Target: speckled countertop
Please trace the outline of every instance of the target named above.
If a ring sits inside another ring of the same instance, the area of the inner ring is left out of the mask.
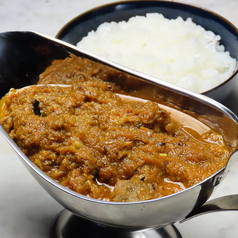
[[[24,166],[1,135],[0,136],[0,238],[44,238],[49,237],[49,230],[53,219],[63,208],[43,190],[28,172]],[[46,34],[54,37],[64,24],[79,14],[93,7],[114,1],[104,0],[34,0],[36,1],[28,0],[0,0],[0,32],[15,30],[31,30]],[[188,221],[187,225],[178,225],[184,238],[198,237],[209,238],[213,238],[237,237],[238,233],[238,228],[237,224],[238,218],[238,212],[231,212],[227,213],[217,213],[215,218],[208,215],[197,219],[197,225],[193,222]],[[238,9],[238,0],[185,0],[182,2],[189,2],[212,10],[223,16],[233,23],[238,28],[238,19],[237,15]],[[222,184],[218,187],[213,196],[214,197],[231,194],[238,193],[238,169],[236,165],[230,172],[228,176]]]

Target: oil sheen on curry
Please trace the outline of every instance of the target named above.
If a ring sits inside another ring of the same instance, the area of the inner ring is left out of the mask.
[[[32,161],[46,174],[64,186],[83,195],[98,199],[117,202],[133,202],[158,198],[179,192],[202,181],[218,171],[226,165],[229,155],[229,151],[226,146],[221,135],[209,129],[199,132],[192,129],[188,130],[174,119],[170,109],[164,107],[153,101],[126,100],[114,92],[119,90],[114,84],[105,80],[105,73],[91,66],[84,70],[72,66],[72,58],[55,61],[41,76],[39,84],[17,90],[13,89],[1,100],[1,124],[25,154]],[[62,84],[69,84],[66,86],[50,85],[47,83]]]

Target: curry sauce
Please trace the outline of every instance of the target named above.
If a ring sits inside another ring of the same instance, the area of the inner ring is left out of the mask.
[[[132,202],[153,199],[173,194],[198,183],[215,173],[225,166],[229,156],[229,152],[224,143],[222,136],[209,128],[201,133],[188,129],[174,120],[170,111],[165,109],[154,101],[125,100],[113,91],[121,91],[112,83],[105,81],[105,72],[100,74],[84,72],[83,76],[79,76],[79,70],[72,72],[72,65],[68,65],[69,72],[67,70],[67,60],[55,64],[62,63],[66,66],[57,69],[57,75],[50,69],[44,73],[43,78],[51,81],[45,81],[41,80],[39,85],[35,85],[18,90],[11,90],[2,100],[1,123],[7,132],[29,159],[39,167],[42,171],[61,184],[78,193],[98,199],[119,202]],[[63,86],[49,85],[46,83],[64,83],[69,85]],[[64,77],[68,80],[60,80]]]

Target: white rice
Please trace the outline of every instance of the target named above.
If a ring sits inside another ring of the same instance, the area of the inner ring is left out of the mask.
[[[219,44],[220,36],[206,30],[200,26],[193,23],[191,19],[184,20],[180,17],[174,20],[167,19],[161,14],[155,13],[151,13],[144,16],[136,16],[129,19],[128,22],[123,21],[118,23],[114,22],[101,24],[96,31],[92,31],[77,44],[78,47],[115,62],[133,69],[199,93],[204,92],[224,82],[233,72],[236,66],[236,60],[230,57],[229,52],[225,51],[224,46]]]

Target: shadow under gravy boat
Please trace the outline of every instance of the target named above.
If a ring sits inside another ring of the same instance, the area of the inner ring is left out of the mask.
[[[225,209],[232,210],[238,210],[238,195],[226,196],[207,202],[214,189],[222,180],[233,165],[238,159],[238,118],[232,111],[216,101],[203,95],[191,92],[171,84],[140,73],[83,51],[68,43],[33,32],[6,32],[0,34],[0,98],[12,88],[19,88],[37,83],[39,76],[53,60],[65,58],[72,54],[94,61],[125,73],[140,81],[156,88],[159,94],[158,101],[185,112],[208,126],[222,135],[227,146],[233,151],[226,166],[208,178],[194,186],[172,195],[156,199],[137,202],[113,202],[94,199],[77,193],[61,185],[49,177],[30,161],[0,125],[0,131],[5,138],[23,162],[27,169],[44,189],[58,202],[65,208],[56,218],[51,230],[51,238],[73,238],[85,236],[110,237],[182,237],[172,224],[206,212],[211,212]]]

